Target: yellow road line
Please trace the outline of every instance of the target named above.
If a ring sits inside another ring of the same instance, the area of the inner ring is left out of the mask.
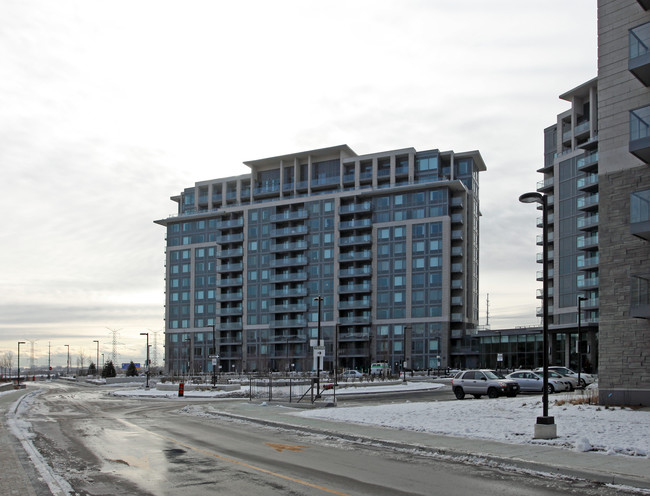
[[[342,496],[349,496],[348,494],[316,484],[268,470],[254,465],[228,457],[187,444],[170,437],[154,432],[145,429],[122,419],[117,419],[123,423],[141,430],[147,433],[168,441],[188,449],[225,461],[235,464],[276,477],[309,487],[321,490],[325,492]]]

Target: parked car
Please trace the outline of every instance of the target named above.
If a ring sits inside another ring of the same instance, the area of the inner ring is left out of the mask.
[[[505,377],[516,381],[519,385],[522,392],[543,392],[543,383],[544,385],[543,375],[527,370],[513,372]],[[555,378],[548,377],[548,393],[551,394],[555,392],[567,391],[571,389],[570,382],[562,378],[553,377]]]
[[[360,379],[364,377],[366,375],[356,370],[348,370],[343,372],[342,377],[346,379]]]
[[[557,379],[565,381],[569,384],[569,391],[572,391],[578,387],[578,383],[577,376],[575,377],[568,376],[561,374],[556,371],[549,368],[548,373],[549,379]],[[543,373],[543,368],[538,368],[533,371],[541,376]]]
[[[550,366],[549,369],[567,377],[572,377],[578,380],[578,373],[566,367],[558,366]],[[596,378],[592,374],[580,373],[580,387],[584,387],[594,382]]]
[[[452,380],[452,389],[457,399],[463,399],[466,394],[470,394],[476,398],[486,395],[491,398],[496,398],[504,395],[510,397],[514,397],[520,392],[520,386],[516,381],[509,379],[501,379],[494,374],[491,370],[482,369],[480,370],[470,370],[458,372]]]

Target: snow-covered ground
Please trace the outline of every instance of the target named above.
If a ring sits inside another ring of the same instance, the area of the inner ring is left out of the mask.
[[[551,445],[579,451],[595,451],[609,455],[650,457],[650,409],[638,409],[582,404],[576,401],[596,393],[588,391],[549,395],[549,415],[555,416],[558,438],[551,440],[533,440],[534,425],[538,416],[542,415],[542,395],[520,395],[516,398],[482,399],[466,399],[462,401],[393,402],[387,397],[386,404],[356,407],[325,408],[290,412],[295,415],[351,423],[360,423],[421,432],[522,444],[538,444]],[[383,386],[356,384],[354,388],[340,388],[335,392],[338,398],[351,394],[394,391],[420,390],[424,388],[445,387],[441,384],[410,382]],[[177,391],[145,390],[141,384],[124,385],[119,388],[110,388],[111,394],[130,397],[141,397],[178,398]],[[249,391],[247,386],[243,386],[239,391],[185,390],[185,398],[223,398],[237,396],[247,398]],[[274,390],[274,398],[282,395]],[[326,399],[333,393],[328,390]]]
[[[595,451],[613,455],[640,456],[650,458],[650,411],[618,407],[612,408],[586,404],[572,404],[569,400],[577,400],[593,392],[583,392],[556,394],[549,397],[549,415],[555,416],[558,438],[551,440],[532,440],[537,415],[542,416],[542,399],[540,395],[521,395],[515,398],[483,399],[476,400],[399,403],[358,407],[321,409],[296,412],[300,416],[345,422],[353,422],[422,432],[514,443],[528,443],[552,445],[580,451]]]

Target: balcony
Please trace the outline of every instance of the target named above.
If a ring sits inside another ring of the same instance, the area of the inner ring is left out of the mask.
[[[595,167],[598,163],[598,151],[586,154],[577,160],[577,167],[579,171],[586,171],[591,169]]]
[[[349,221],[343,221],[339,223],[339,230],[359,229],[368,228],[372,226],[372,219],[356,219]]]
[[[222,307],[219,311],[219,315],[222,316],[238,316],[242,315],[243,310],[241,306],[236,306],[238,307]]]
[[[271,282],[275,283],[288,282],[298,282],[307,280],[307,273],[304,271],[297,271],[299,272],[283,273],[275,274],[271,275]]]
[[[301,256],[297,257],[288,258],[290,257],[277,258],[270,261],[270,267],[274,268],[283,267],[299,266],[303,266],[308,264],[308,260],[306,256]]]
[[[364,234],[366,235],[339,237],[339,246],[347,246],[363,244],[368,244],[372,243],[372,236],[369,234]]]
[[[369,266],[365,266],[361,267],[355,267],[343,269],[339,270],[339,277],[343,278],[348,277],[360,277],[370,275],[372,274],[372,268]]]
[[[241,322],[225,322],[227,323],[223,323],[217,324],[217,330],[223,331],[242,330],[243,327]]]
[[[356,251],[341,253],[339,257],[339,261],[343,262],[350,261],[366,261],[372,258],[372,250],[362,250],[360,251]]]
[[[580,290],[585,290],[594,289],[598,288],[599,284],[599,277],[595,276],[585,277],[579,275],[577,281],[577,288]]]
[[[370,333],[364,332],[355,333],[354,331],[350,333],[343,333],[339,334],[338,338],[339,342],[365,341],[369,341],[370,337]]]
[[[371,306],[371,302],[369,298],[365,298],[361,299],[348,301],[342,301],[338,303],[338,309],[341,310],[369,309]]]
[[[241,272],[243,269],[243,264],[241,263],[231,263],[227,264],[220,264],[217,268],[217,272],[219,273],[234,272]]]
[[[307,296],[307,289],[304,287],[295,287],[297,288],[278,289],[270,291],[270,297],[273,298],[302,297]]]
[[[638,275],[632,275],[630,285],[630,316],[636,318],[650,319],[650,274],[640,274]]]
[[[279,182],[270,182],[265,184],[258,184],[254,189],[254,197],[258,198],[278,195],[280,191],[280,186]]]
[[[650,86],[650,51],[648,47],[650,46],[650,22],[629,30],[629,48],[628,69],[646,86]]]
[[[584,216],[582,217],[578,217],[577,222],[577,226],[579,230],[589,230],[594,229],[598,227],[599,217],[598,213]]]
[[[343,205],[339,208],[339,214],[343,215],[345,214],[369,212],[371,211],[371,202],[363,202],[363,203]]]
[[[577,198],[577,206],[578,210],[588,211],[597,209],[599,201],[599,196],[597,192],[596,193],[580,197]]]
[[[217,283],[217,287],[221,288],[225,287],[238,286],[242,286],[243,282],[243,278],[239,277],[240,278],[223,278],[218,280]]]
[[[544,242],[543,235],[541,234],[536,236],[536,244],[539,246],[543,246]],[[549,243],[553,243],[554,239],[554,231],[553,233],[552,231],[547,233],[548,237],[548,241]]]
[[[335,176],[333,177],[325,177],[313,179],[312,178],[311,185],[312,190],[323,189],[327,189],[333,187],[338,187],[340,182],[340,176]]]
[[[224,302],[241,301],[243,298],[243,293],[241,292],[230,292],[228,293],[222,293],[217,295],[216,297],[216,301],[220,302]]]
[[[456,214],[452,214],[451,217],[451,222],[454,223],[459,224],[463,224],[464,222],[464,216],[462,213],[458,213]]]
[[[549,177],[551,178],[547,178],[542,181],[537,182],[537,191],[540,192],[546,192],[553,189],[554,183],[554,177]]]
[[[577,180],[577,189],[581,191],[586,191],[596,189],[599,183],[598,178],[598,174],[589,174],[588,176],[582,177]]]
[[[221,244],[235,243],[239,243],[243,242],[244,237],[243,233],[238,233],[240,234],[230,234],[221,236],[217,236],[216,241],[216,243]]]
[[[371,284],[356,284],[354,285],[340,285],[338,288],[338,293],[341,294],[366,293],[371,292],[372,288]]]
[[[304,318],[298,318],[294,319],[285,319],[271,320],[270,325],[271,329],[293,328],[299,327],[306,327],[308,321]]]
[[[630,194],[630,230],[631,234],[650,242],[650,190],[644,190]]]
[[[243,255],[243,248],[239,247],[241,248],[236,248],[232,249],[222,250],[217,253],[217,258],[221,259],[228,258],[233,258],[242,257]]]
[[[271,313],[303,313],[307,311],[307,305],[304,303],[297,303],[293,304],[273,305],[269,308]]]
[[[308,218],[308,213],[305,209],[301,209],[301,210],[286,212],[275,214],[270,217],[271,222],[280,222],[296,220],[302,220]]]
[[[299,225],[301,226],[296,226],[277,229],[271,229],[271,237],[280,237],[295,236],[304,235],[308,233],[308,228],[304,225]]]
[[[370,325],[370,316],[354,316],[352,317],[343,317],[339,318],[340,325]]]
[[[281,242],[283,243],[272,242],[270,248],[271,252],[275,252],[302,251],[307,250],[308,246],[307,241],[303,240],[300,240],[292,242]]]
[[[638,158],[646,163],[650,163],[650,106],[646,106],[635,110],[630,111],[630,134],[629,151]]]
[[[239,227],[243,227],[244,223],[244,222],[243,218],[239,218],[237,219],[219,220],[216,224],[217,229],[223,229]]]
[[[578,236],[577,241],[577,248],[581,250],[593,250],[598,248],[598,232],[592,234],[582,235]]]

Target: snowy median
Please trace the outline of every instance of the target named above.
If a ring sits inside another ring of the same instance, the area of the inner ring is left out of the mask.
[[[422,402],[311,410],[294,413],[299,416],[341,422],[365,424],[442,435],[491,440],[511,443],[551,445],[581,451],[595,451],[611,455],[639,456],[648,458],[650,454],[650,412],[646,410],[634,410],[629,408],[609,407],[585,404],[571,404],[570,399],[579,400],[582,393],[565,393],[552,396],[549,401],[549,415],[554,416],[557,427],[558,439],[538,440],[532,439],[534,424],[542,411],[541,396],[522,396],[515,398],[483,399],[475,400]]]

